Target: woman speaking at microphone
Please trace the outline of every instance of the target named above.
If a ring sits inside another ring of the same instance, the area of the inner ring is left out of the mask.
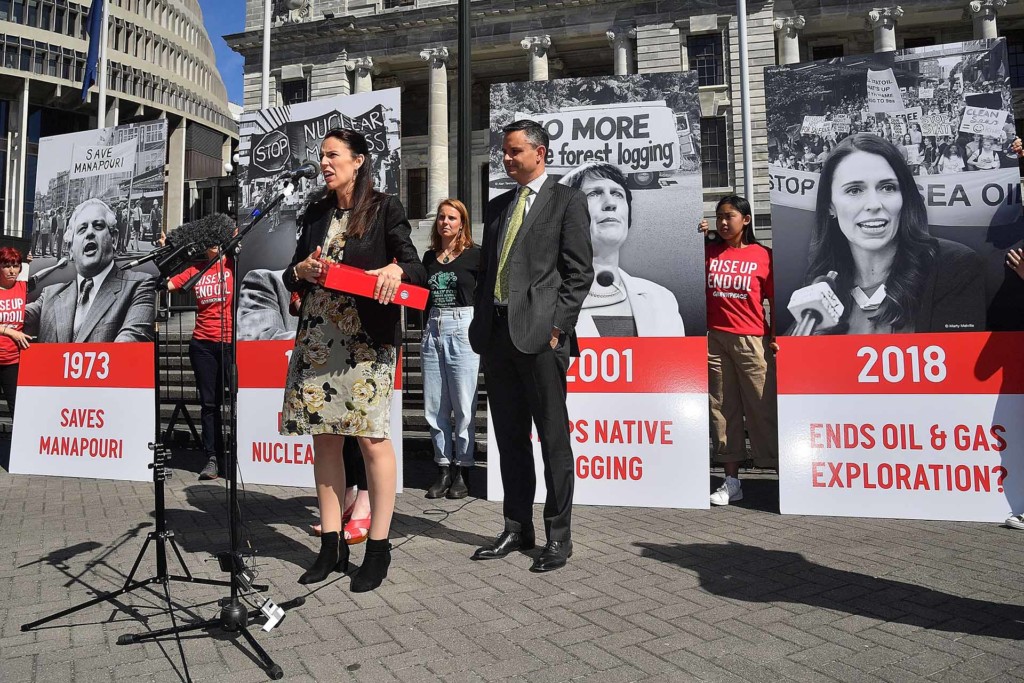
[[[812,235],[805,285],[833,270],[837,275],[835,293],[845,308],[839,324],[824,333],[833,334],[863,334],[984,330],[986,304],[982,260],[970,247],[930,236],[926,205],[912,173],[896,147],[878,136],[864,133],[849,136],[835,148],[823,166],[817,189],[814,231]]]
[[[282,277],[287,288],[302,295],[300,317],[286,384],[281,431],[286,435],[312,435],[315,459],[314,470],[322,529],[320,553],[310,568],[298,578],[302,585],[323,581],[334,571],[347,572],[349,547],[341,541],[342,507],[346,486],[342,453],[345,436],[357,438],[365,461],[372,517],[363,564],[351,582],[353,593],[374,590],[386,576],[391,559],[388,537],[396,493],[396,455],[390,439],[390,414],[399,340],[400,307],[390,303],[403,279],[422,286],[427,277],[410,238],[411,229],[400,201],[373,189],[373,165],[365,137],[351,129],[334,129],[322,141],[320,165],[326,187],[324,196],[313,200],[302,218],[296,253]],[[329,264],[339,263],[359,268],[377,277],[373,298],[357,297],[321,287]]]
[[[715,460],[723,465],[726,480],[710,497],[712,505],[727,505],[743,498],[739,475],[740,464],[747,460],[745,431],[749,433],[754,459],[760,463],[777,466],[778,455],[774,361],[771,357],[778,348],[774,338],[774,314],[771,323],[766,319],[764,301],[772,302],[774,291],[771,250],[758,243],[753,233],[751,206],[745,198],[733,195],[720,198],[716,208],[715,228],[722,241],[705,246],[708,342],[709,401]],[[707,220],[701,220],[700,231],[708,232]]]

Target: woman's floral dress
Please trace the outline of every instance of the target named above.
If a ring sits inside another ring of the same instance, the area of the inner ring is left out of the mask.
[[[304,298],[294,349],[290,360],[285,392],[281,429],[283,435],[335,434],[390,439],[390,408],[397,357],[395,345],[375,343],[363,329],[354,299],[349,295],[314,286]],[[344,250],[349,211],[338,210],[332,220],[322,252],[322,258],[328,262],[340,263]]]

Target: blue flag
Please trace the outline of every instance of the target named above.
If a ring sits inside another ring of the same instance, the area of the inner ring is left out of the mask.
[[[107,0],[93,0],[88,17],[88,46],[87,61],[84,73],[82,87],[82,102],[87,101],[89,88],[96,82],[100,46],[104,4]]]

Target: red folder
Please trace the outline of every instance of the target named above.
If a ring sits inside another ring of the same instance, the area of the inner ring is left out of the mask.
[[[372,298],[378,277],[367,274],[364,270],[342,264],[329,264],[323,286],[328,289],[339,291],[365,297]],[[429,289],[417,286],[403,283],[399,286],[392,303],[421,310],[425,309],[428,300]]]

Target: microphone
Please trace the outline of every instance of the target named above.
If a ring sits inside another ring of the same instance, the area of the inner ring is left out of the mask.
[[[278,176],[278,180],[285,180],[294,183],[301,179],[316,179],[320,173],[320,167],[310,160],[306,160],[297,168],[293,170],[284,172]]]
[[[812,283],[793,292],[787,308],[797,321],[792,333],[793,336],[811,336],[814,332],[830,329],[839,323],[845,310],[834,289],[838,275],[836,271],[830,271],[826,274],[815,278]]]
[[[154,250],[144,256],[120,266],[120,270],[124,271],[154,260],[164,259],[167,261],[184,259],[189,260],[198,256],[208,249],[227,241],[235,230],[235,222],[225,214],[217,213],[180,226],[167,234],[167,245]]]
[[[608,271],[601,271],[596,275],[596,280],[599,285],[603,287],[607,287],[613,285],[614,281],[614,277],[612,273]]]
[[[119,268],[122,271],[130,270],[138,266],[155,260],[160,259],[174,251],[176,249],[171,243],[153,250],[144,256],[121,265]]]

